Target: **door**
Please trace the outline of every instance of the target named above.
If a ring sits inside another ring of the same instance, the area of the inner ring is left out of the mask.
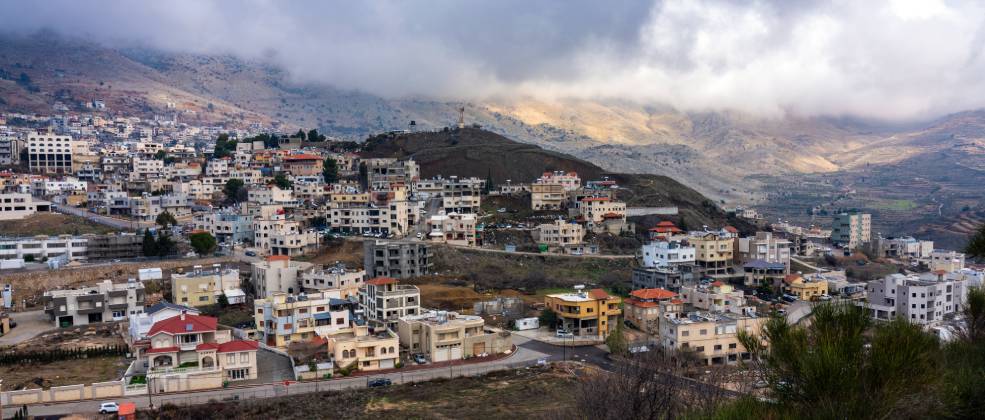
[[[463,358],[462,350],[462,346],[456,346],[451,348],[450,360],[459,360]]]
[[[472,353],[473,356],[477,356],[487,352],[486,351],[485,342],[478,342],[473,344]]]
[[[432,362],[441,362],[449,360],[450,354],[450,349],[447,347],[440,347],[435,349],[432,355]]]

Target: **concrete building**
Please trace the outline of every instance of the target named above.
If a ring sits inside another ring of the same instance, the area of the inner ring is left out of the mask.
[[[931,252],[929,259],[926,261],[931,271],[939,271],[950,272],[959,271],[965,268],[965,254],[956,251],[940,249],[936,249]]]
[[[757,336],[761,334],[761,325],[765,318],[732,313],[692,312],[686,314],[680,313],[668,313],[660,323],[660,346],[666,350],[689,351],[709,365],[731,364],[743,360],[749,360],[751,357],[738,338],[740,331]]]
[[[401,285],[397,279],[391,278],[378,277],[366,281],[364,287],[359,290],[358,300],[366,318],[372,326],[383,327],[396,330],[399,317],[410,315],[416,315],[420,313],[420,290],[414,285]]]
[[[238,296],[242,293],[241,286],[240,274],[238,269],[227,268],[223,269],[220,264],[214,264],[210,269],[197,265],[188,273],[171,275],[172,298],[176,303],[187,306],[197,307],[217,304],[220,296],[232,291],[232,296]],[[229,302],[234,304],[243,302]],[[227,295],[227,299],[231,296]]]
[[[98,235],[82,235],[86,240],[86,254],[89,260],[122,259],[136,258],[142,256],[142,243],[143,237],[134,233],[124,232],[114,234]]]
[[[254,236],[253,225],[253,218],[233,211],[227,211],[221,210],[216,212],[209,212],[197,213],[195,216],[195,228],[199,230],[204,230],[214,236],[219,243],[232,243],[242,241],[252,240]]]
[[[555,171],[553,172],[544,172],[541,177],[536,180],[535,183],[561,185],[564,191],[573,191],[579,189],[581,186],[581,180],[576,172]]]
[[[323,337],[335,331],[349,327],[351,301],[340,299],[339,291],[326,291],[315,293],[303,293],[295,295],[276,292],[263,299],[254,300],[255,322],[258,330],[263,336],[262,341],[268,346],[286,349],[292,342],[305,342],[317,337]]]
[[[533,232],[535,241],[541,244],[547,245],[549,251],[555,252],[570,247],[584,244],[585,230],[582,225],[575,223],[570,223],[562,219],[558,219],[550,223],[540,224]]]
[[[459,214],[478,214],[480,211],[482,189],[484,185],[484,181],[474,178],[470,178],[460,179],[456,176],[452,176],[443,183],[441,196],[442,200],[442,207],[446,214],[458,213]]]
[[[747,306],[743,292],[728,284],[718,281],[709,282],[705,281],[695,285],[681,287],[680,298],[685,302],[700,310],[715,312],[723,312],[742,313]]]
[[[317,249],[320,237],[318,233],[311,229],[303,229],[299,221],[288,220],[282,209],[273,214],[256,217],[253,222],[254,245],[263,255],[299,256]]]
[[[630,293],[630,297],[623,301],[624,320],[636,328],[648,334],[659,334],[660,314],[659,302],[677,300],[677,293],[668,290],[656,288],[634,290]]]
[[[742,266],[744,276],[743,283],[746,287],[753,288],[765,285],[777,290],[782,289],[784,280],[789,270],[788,266],[778,262],[768,262],[761,260],[751,260]]]
[[[17,165],[20,161],[20,153],[24,146],[24,141],[19,140],[14,134],[0,133],[0,165]]]
[[[0,220],[20,220],[39,212],[51,212],[51,203],[47,201],[35,200],[31,194],[17,193],[5,193],[0,195]]]
[[[869,282],[866,287],[868,302],[859,302],[860,305],[867,305],[874,319],[891,320],[897,317],[902,317],[915,324],[934,325],[962,310],[968,291],[966,280],[946,277],[946,273],[927,273],[923,275],[914,275],[892,274],[882,279]]]
[[[593,231],[599,231],[604,222],[613,220],[624,223],[626,222],[626,206],[625,202],[617,201],[613,200],[609,197],[601,196],[585,197],[576,202],[577,207],[575,210],[580,221],[584,221],[587,228]]]
[[[695,263],[696,251],[694,247],[679,241],[656,241],[642,245],[642,267],[653,268],[658,267],[662,268],[673,267],[681,265],[692,265]]]
[[[266,297],[276,293],[294,294],[302,290],[300,282],[301,273],[311,268],[313,264],[307,262],[293,261],[287,255],[273,255],[267,257],[265,261],[256,262],[252,263],[252,280],[258,297]]]
[[[331,332],[324,337],[327,342],[327,349],[335,364],[339,368],[352,368],[362,371],[371,371],[395,368],[399,358],[399,340],[396,333],[386,328],[376,329],[351,322],[349,327]]]
[[[633,289],[645,289],[658,288],[665,289],[677,292],[684,286],[693,284],[695,280],[694,264],[679,264],[679,265],[664,267],[633,267],[632,280]]]
[[[111,280],[105,280],[94,287],[86,287],[75,289],[46,291],[43,297],[44,309],[54,327],[67,327],[104,322],[125,320],[128,316],[143,313],[145,296],[143,283],[134,280],[124,283],[113,284]]]
[[[363,287],[366,276],[366,271],[347,268],[344,264],[337,264],[333,266],[320,268],[312,268],[301,273],[301,287],[304,292],[309,293],[315,293],[323,291],[338,291],[342,299],[357,298],[359,288]]]
[[[738,238],[738,256],[740,261],[745,262],[756,260],[764,261],[768,263],[778,263],[782,264],[786,267],[786,271],[789,272],[791,243],[789,240],[775,237],[772,232],[757,232],[754,237]]]
[[[429,233],[427,237],[429,241],[454,245],[471,247],[476,246],[477,242],[476,227],[476,215],[473,213],[453,213],[432,215],[428,223],[429,229]]]
[[[904,260],[914,260],[929,259],[934,248],[934,242],[930,241],[918,240],[909,236],[904,237],[892,237],[886,238],[878,237],[874,242],[876,252],[879,256]]]
[[[871,241],[871,215],[866,213],[850,212],[835,215],[832,222],[832,228],[831,239],[833,243],[851,249],[855,249]]]
[[[310,154],[294,154],[285,157],[283,160],[284,170],[295,176],[321,176],[323,168],[323,158],[319,156]]]
[[[531,208],[536,211],[559,210],[563,208],[567,197],[563,186],[559,184],[551,184],[536,182],[530,185],[531,197]]]
[[[71,235],[60,235],[56,237],[37,236],[26,238],[20,238],[0,239],[0,259],[22,259],[40,261],[57,257],[66,256],[68,260],[85,260],[88,256],[88,239],[84,237],[75,237]]]
[[[73,154],[75,143],[71,136],[56,135],[49,133],[32,132],[28,135],[26,145],[28,152],[28,158],[29,168],[31,172],[62,174],[69,174],[74,173],[73,162]]]
[[[127,341],[131,345],[140,340],[146,339],[148,333],[153,325],[158,322],[174,317],[178,316],[182,313],[197,315],[201,313],[196,309],[181,305],[173,304],[166,301],[162,301],[145,308],[143,312],[127,316],[129,320]]]
[[[369,240],[364,242],[364,266],[367,277],[388,277],[404,279],[430,274],[433,266],[431,250],[429,245],[420,241]]]
[[[693,233],[688,237],[688,243],[696,249],[695,260],[696,266],[699,272],[706,276],[713,277],[718,277],[729,276],[733,270],[734,249],[735,237],[717,232],[703,231]]]
[[[511,349],[512,345],[509,332],[495,332],[486,328],[482,317],[471,315],[460,315],[456,312],[428,311],[420,314],[401,317],[398,321],[397,331],[401,348],[411,354],[423,353],[433,362],[441,362],[501,353]]]
[[[785,275],[782,289],[784,293],[792,296],[796,296],[799,300],[808,301],[813,301],[828,295],[828,282],[825,280],[814,280],[814,278],[809,276],[808,277],[802,276],[800,273]]]
[[[557,329],[567,331],[577,337],[603,340],[617,327],[622,310],[619,305],[621,301],[620,297],[611,296],[602,289],[594,289],[587,291],[576,287],[576,291],[569,293],[550,294],[545,297],[545,307],[554,311],[557,316]]]

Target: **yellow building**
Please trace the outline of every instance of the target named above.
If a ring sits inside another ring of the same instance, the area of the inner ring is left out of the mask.
[[[211,305],[218,303],[218,297],[228,290],[240,289],[239,269],[223,269],[216,265],[209,269],[205,269],[201,266],[195,266],[192,271],[184,274],[175,274],[171,275],[172,298],[176,304],[195,307]]]
[[[761,325],[765,318],[729,313],[695,312],[687,314],[670,312],[665,314],[660,324],[660,344],[663,349],[690,351],[697,357],[710,365],[728,364],[750,359],[750,355],[739,340],[739,333],[744,332],[757,336],[761,334]]]
[[[783,291],[788,294],[795,296],[804,301],[811,301],[828,294],[828,285],[827,281],[821,280],[819,281],[806,279],[798,274],[791,274],[784,277]]]
[[[377,329],[371,332],[367,326],[356,325],[352,323],[349,328],[340,329],[323,336],[327,341],[328,354],[332,354],[338,369],[346,368],[351,366],[359,370],[366,371],[395,368],[399,358],[399,343],[398,336],[389,329]]]
[[[545,306],[557,313],[557,329],[570,332],[576,336],[603,339],[617,327],[622,311],[620,307],[621,300],[619,297],[611,296],[602,289],[593,289],[587,292],[578,288],[574,293],[553,294],[545,296]]]
[[[269,346],[285,349],[293,342],[303,342],[319,336],[324,336],[334,331],[347,328],[349,324],[349,312],[350,302],[340,299],[339,290],[295,295],[276,292],[264,299],[254,300],[256,328],[263,336],[263,341]]]
[[[695,262],[701,272],[706,275],[711,276],[728,274],[732,270],[735,242],[734,237],[717,232],[701,232],[700,234],[690,236],[688,239],[689,244],[695,248]]]

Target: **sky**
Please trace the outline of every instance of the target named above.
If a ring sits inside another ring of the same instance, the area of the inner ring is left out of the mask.
[[[985,106],[985,2],[960,0],[824,1],[798,0],[775,1],[697,0],[636,1],[542,0],[492,0],[362,1],[182,0],[137,2],[120,0],[68,1],[6,1],[0,2],[0,28],[21,34],[47,30],[116,47],[145,47],[177,52],[225,54],[269,62],[286,70],[295,81],[326,84],[393,98],[421,96],[443,99],[536,98],[614,99],[674,107],[683,111],[733,110],[766,117],[799,116],[853,117],[899,121],[927,118]]]

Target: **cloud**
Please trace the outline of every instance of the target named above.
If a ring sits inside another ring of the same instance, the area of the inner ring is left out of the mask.
[[[355,2],[186,0],[138,3],[120,0],[80,2],[64,1],[5,3],[0,8],[0,23],[7,31],[28,32],[47,29],[116,46],[142,46],[179,52],[231,54],[249,59],[266,60],[285,69],[296,81],[328,84],[390,97],[421,96],[477,100],[490,96],[560,98],[619,99],[648,104],[666,104],[685,111],[736,110],[763,116],[846,116],[895,120],[925,118],[985,106],[985,5],[975,1],[771,1],[689,0],[602,2],[585,0],[548,2],[512,0],[477,2],[452,0]]]

